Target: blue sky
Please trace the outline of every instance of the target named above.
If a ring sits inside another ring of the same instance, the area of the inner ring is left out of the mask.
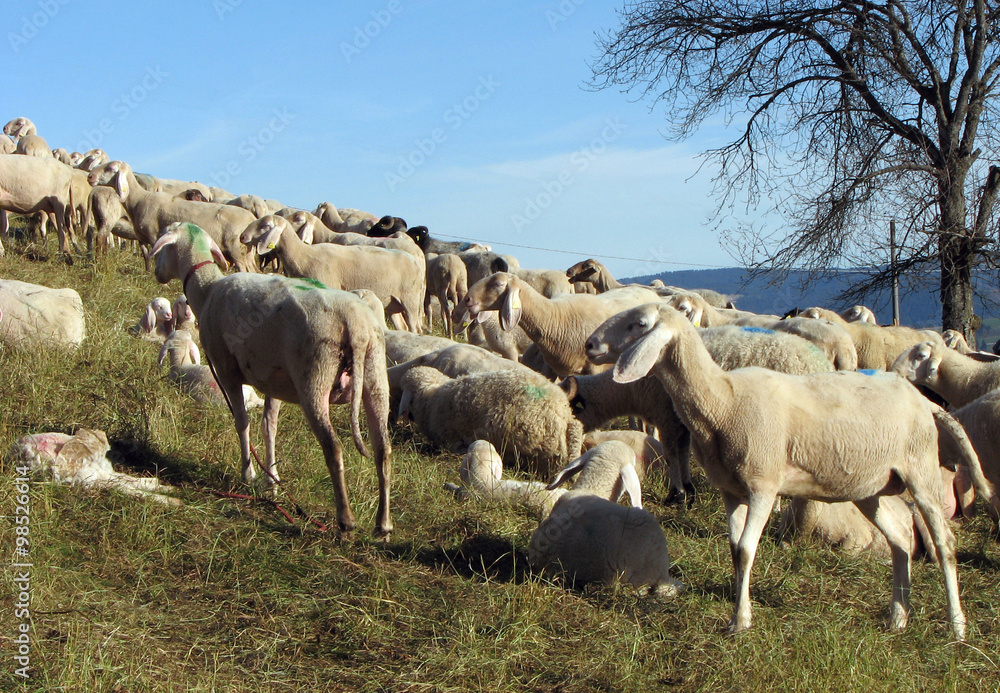
[[[674,145],[662,137],[662,116],[651,104],[614,90],[588,90],[589,64],[597,57],[596,34],[617,27],[616,2],[573,0],[531,2],[407,0],[281,4],[254,0],[180,0],[169,3],[125,3],[96,0],[6,0],[4,120],[19,116],[30,117],[51,146],[82,150],[96,145],[142,172],[217,185],[236,193],[252,193],[311,210],[321,201],[402,217],[411,225],[426,224],[433,235],[481,240],[518,257],[524,267],[564,268],[589,256],[603,259],[616,276],[736,264],[706,220],[714,208],[708,170],[699,172],[697,154],[725,137],[723,129],[703,129],[694,140]]]

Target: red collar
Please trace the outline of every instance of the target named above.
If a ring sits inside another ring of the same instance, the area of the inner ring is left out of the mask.
[[[186,285],[191,278],[197,270],[207,265],[213,264],[215,260],[206,260],[195,265],[189,270],[184,279],[182,283],[182,289],[185,295],[187,295]]]

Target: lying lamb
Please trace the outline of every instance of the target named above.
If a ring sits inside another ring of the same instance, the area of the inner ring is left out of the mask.
[[[156,297],[149,302],[144,311],[143,315],[137,323],[127,331],[131,334],[151,341],[162,342],[175,330],[173,309],[168,299],[161,297]]]
[[[31,472],[51,475],[54,482],[76,486],[115,489],[127,495],[144,498],[168,505],[181,505],[181,500],[162,494],[174,491],[173,487],[161,483],[154,477],[135,477],[114,471],[111,463],[106,456],[111,449],[104,431],[81,428],[73,436],[56,432],[27,435],[21,438],[11,447],[8,457],[14,463],[27,463]]]
[[[161,367],[165,360],[169,358],[170,366],[167,377],[183,391],[189,393],[196,401],[217,406],[228,406],[225,397],[209,367],[201,364],[200,352],[191,335],[186,330],[175,330],[164,343],[159,353],[158,363]],[[264,401],[250,385],[242,385],[244,399],[247,409],[264,407]]]

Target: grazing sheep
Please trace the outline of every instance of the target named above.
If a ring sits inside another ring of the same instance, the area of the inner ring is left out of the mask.
[[[566,275],[579,291],[580,286],[590,287],[597,293],[603,293],[612,289],[622,288],[626,286],[636,286],[636,284],[625,285],[616,280],[602,263],[594,259],[588,259],[575,264],[566,270]],[[729,297],[710,289],[694,289],[689,291],[699,295],[713,307],[731,309],[735,307]],[[650,282],[649,287],[666,291],[657,291],[662,297],[685,291],[676,287],[667,287],[662,280],[657,279]]]
[[[200,353],[190,333],[180,329],[172,332],[161,348],[158,358],[158,365],[162,366],[165,360],[169,358],[170,365],[167,378],[183,391],[191,395],[196,401],[217,406],[228,406],[225,397],[209,367],[201,364]],[[247,409],[264,407],[264,400],[248,385],[242,385],[244,401]]]
[[[1000,362],[993,359],[984,362],[972,354],[962,354],[937,342],[928,341],[917,344],[902,352],[891,366],[891,370],[901,375],[914,384],[924,386],[941,396],[953,407],[961,407],[1000,386]]]
[[[112,464],[106,456],[111,449],[104,431],[81,428],[72,436],[58,432],[42,433],[23,436],[11,448],[7,459],[16,465],[26,463],[30,472],[51,475],[55,483],[86,487],[113,489],[128,495],[156,501],[168,505],[181,505],[181,500],[162,494],[174,491],[174,487],[161,483],[156,477],[135,477],[114,471]]]
[[[437,298],[441,307],[441,313],[447,335],[454,340],[455,333],[452,313],[464,299],[468,289],[468,279],[466,267],[459,256],[452,252],[439,255],[428,254],[426,259],[427,267],[426,277],[427,281],[424,303],[424,309],[428,324],[432,326],[431,313],[431,298]]]
[[[55,289],[15,280],[0,279],[0,345],[11,347],[53,346],[72,349],[79,347],[85,337],[85,326],[83,306],[80,295],[71,288]]]
[[[800,317],[815,319],[824,319],[844,327],[854,341],[857,351],[859,369],[869,369],[890,370],[899,355],[915,344],[928,340],[944,345],[940,334],[932,330],[919,330],[904,326],[879,326],[860,321],[848,322],[835,312],[821,308],[813,307],[801,312]]]
[[[329,419],[330,404],[350,403],[351,430],[356,447],[364,456],[369,454],[360,434],[360,408],[364,404],[379,483],[379,498],[376,522],[377,532],[386,536],[392,529],[389,507],[391,452],[387,426],[389,416],[384,331],[363,301],[353,294],[318,287],[316,283],[277,276],[241,273],[224,276],[216,265],[225,266],[225,258],[213,239],[195,224],[171,224],[154,244],[155,276],[161,284],[177,278],[199,322],[202,345],[218,381],[229,402],[240,441],[243,478],[250,483],[257,474],[251,465],[248,417],[241,385],[249,384],[266,395],[262,427],[266,450],[265,470],[269,485],[277,482],[274,443],[280,401],[298,403],[321,446],[333,483],[339,530],[351,532],[356,524],[348,499],[342,448]]]
[[[420,333],[422,328],[425,269],[424,261],[407,252],[365,245],[347,246],[331,243],[308,245],[297,236],[287,220],[277,215],[268,215],[247,226],[241,236],[241,241],[248,246],[254,246],[261,257],[273,252],[281,261],[282,269],[287,276],[314,279],[333,289],[370,289],[381,299],[387,315],[401,312],[410,331]]]
[[[843,326],[825,320],[793,317],[774,320],[772,316],[756,316],[748,318],[741,318],[729,323],[734,326],[756,327],[793,334],[811,342],[823,351],[836,370],[856,370],[858,366],[857,350],[851,336]]]
[[[574,583],[602,582],[609,583],[620,581],[662,596],[673,596],[684,589],[684,585],[669,575],[670,563],[666,540],[661,526],[654,516],[641,508],[639,481],[633,466],[634,454],[629,446],[619,441],[608,441],[591,449],[560,472],[548,488],[552,489],[579,470],[580,476],[571,489],[558,498],[551,512],[532,535],[528,551],[529,564],[537,568],[554,568],[565,574]],[[624,507],[615,502],[624,491],[629,494],[633,507]]]
[[[506,370],[471,374],[452,379],[432,367],[418,366],[408,370],[400,382],[402,395],[398,416],[412,419],[419,430],[439,447],[464,449],[477,440],[487,440],[496,446],[509,464],[519,464],[544,478],[578,456],[583,433],[581,423],[573,417],[566,395],[556,386],[530,371]]]
[[[614,378],[627,383],[653,372],[670,394],[679,417],[691,432],[692,445],[711,483],[721,490],[729,519],[731,551],[736,575],[736,608],[729,627],[735,633],[751,625],[750,572],[760,537],[778,494],[831,501],[852,501],[885,535],[892,548],[894,589],[890,611],[890,627],[904,629],[909,615],[910,534],[894,520],[879,498],[909,490],[938,548],[947,592],[949,621],[957,639],[964,638],[966,621],[959,600],[954,538],[940,508],[942,493],[938,461],[937,408],[896,374],[869,375],[846,372],[794,376],[756,368],[723,371],[711,358],[692,325],[679,313],[667,306],[647,305],[622,312],[605,322],[587,341],[587,356],[602,363],[614,363]],[[988,500],[997,503],[975,455],[965,458],[977,490]]]
[[[328,202],[321,202],[313,213],[317,217],[331,230],[338,233],[350,232],[365,234],[379,220],[374,215],[354,209],[344,208],[338,209]]]
[[[156,297],[147,305],[143,314],[138,323],[129,328],[128,332],[134,336],[138,336],[145,339],[162,343],[175,330],[175,325],[173,309],[168,299],[161,297]]]
[[[686,316],[691,323],[697,327],[715,327],[728,324],[740,319],[748,318],[758,320],[765,318],[775,321],[779,320],[779,316],[771,315],[762,316],[754,313],[728,308],[716,308],[697,292],[681,291],[665,298],[664,303],[674,308]]]
[[[520,324],[525,332],[538,347],[546,362],[559,377],[582,373],[593,373],[605,369],[589,363],[583,350],[583,345],[588,335],[607,318],[626,308],[660,299],[652,290],[641,287],[624,288],[597,295],[581,294],[564,294],[552,299],[546,298],[514,274],[498,271],[471,286],[465,300],[465,307],[473,318],[486,311],[499,310],[501,328],[508,330]]]

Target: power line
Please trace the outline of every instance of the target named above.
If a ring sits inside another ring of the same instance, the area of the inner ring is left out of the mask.
[[[582,253],[578,251],[570,251],[515,244],[504,241],[503,242],[469,238],[435,233],[436,237],[456,239],[498,246],[504,246],[571,255],[578,257],[584,256],[599,259],[609,259],[667,265],[674,265],[715,269],[728,269],[724,266],[659,260],[644,258],[646,259],[615,256],[592,253]]]

